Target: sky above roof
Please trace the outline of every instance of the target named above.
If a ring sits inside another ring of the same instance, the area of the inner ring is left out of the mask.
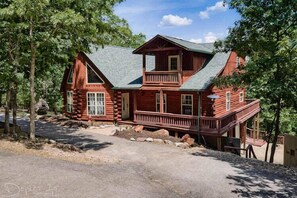
[[[240,16],[233,10],[229,9],[228,5],[224,5],[223,1],[213,0],[126,0],[115,7],[115,13],[119,16],[127,20],[134,34],[143,33],[150,39],[158,34],[171,36],[199,43],[210,42],[226,37],[229,28],[234,26],[234,22],[240,19]]]

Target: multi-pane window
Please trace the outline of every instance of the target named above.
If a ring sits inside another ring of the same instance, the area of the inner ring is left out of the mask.
[[[160,93],[156,93],[156,111],[159,112],[160,112]],[[165,94],[163,94],[163,109],[166,114],[167,111],[167,95]]]
[[[101,116],[105,114],[105,104],[104,93],[87,93],[87,97],[88,103],[87,102],[88,110],[88,115],[99,115]]]
[[[72,113],[73,111],[73,92],[71,91],[67,91],[67,112]]]
[[[226,111],[229,111],[231,106],[231,102],[230,104],[231,100],[231,94],[229,90],[227,93],[226,91]]]
[[[181,95],[181,102],[182,114],[189,115],[193,115],[193,95],[186,94],[182,94],[184,95]]]
[[[69,71],[67,82],[68,84],[72,84],[73,82],[73,67],[71,67]]]
[[[87,83],[94,84],[100,84],[104,83],[103,81],[98,75],[91,67],[89,64],[85,64],[87,65]]]
[[[173,55],[175,56],[169,56],[168,59],[168,65],[169,63],[168,68],[169,70],[173,70],[173,71],[178,69],[179,61],[179,56],[177,55]]]
[[[244,100],[244,92],[243,91],[239,93],[239,102],[243,102]]]

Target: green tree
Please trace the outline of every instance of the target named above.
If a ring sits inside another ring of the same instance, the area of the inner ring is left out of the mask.
[[[114,15],[113,8],[116,4],[121,2],[121,0],[106,0],[102,1],[94,0],[7,0],[5,4],[0,7],[1,30],[0,34],[2,35],[9,31],[11,31],[20,44],[20,50],[13,51],[22,57],[20,63],[24,66],[24,71],[29,72],[30,92],[30,138],[35,141],[35,75],[39,69],[49,65],[43,63],[51,63],[51,65],[60,65],[62,59],[66,62],[74,57],[77,51],[89,51],[90,44],[103,45],[109,42],[107,38],[121,33],[118,17]]]
[[[235,71],[232,76],[222,78],[215,80],[217,85],[224,85],[243,86],[250,85],[249,89],[254,96],[261,99],[262,104],[265,104],[267,110],[273,118],[267,118],[270,122],[272,126],[271,128],[274,133],[272,144],[270,160],[271,164],[274,159],[274,155],[278,136],[281,131],[281,117],[283,109],[289,111],[297,108],[297,41],[297,1],[285,0],[231,0],[227,2],[233,10],[234,9],[241,15],[241,19],[235,23],[235,27],[231,28],[227,37],[224,41],[220,41],[216,43],[218,49],[225,50],[234,50],[242,57],[250,56],[250,61],[244,66],[240,66],[239,71]],[[293,114],[297,111],[291,111]]]

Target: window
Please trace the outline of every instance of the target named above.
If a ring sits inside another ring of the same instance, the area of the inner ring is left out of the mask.
[[[168,69],[169,71],[173,71],[178,70],[179,62],[179,56],[177,55],[173,55],[175,56],[169,56],[168,59]]]
[[[73,67],[71,67],[69,71],[67,82],[68,84],[72,84],[73,82]]]
[[[181,94],[181,106],[182,114],[189,115],[193,115],[193,95],[187,95],[183,94],[182,96]]]
[[[72,113],[73,111],[73,92],[71,91],[67,91],[67,112]]]
[[[97,115],[101,116],[105,114],[105,100],[104,93],[87,93],[87,103],[88,115]]]
[[[160,93],[156,93],[156,112],[160,112]],[[167,95],[165,94],[163,94],[163,109],[166,114],[167,111]]]
[[[98,76],[98,75],[91,67],[87,62],[86,66],[87,64],[87,83],[92,84],[101,84],[105,82]]]
[[[244,100],[244,92],[242,90],[239,94],[239,102],[243,102]]]
[[[236,67],[237,69],[240,65],[240,57],[238,56],[236,56]]]
[[[227,93],[226,91],[226,111],[229,111],[230,110],[230,106],[231,104],[230,103],[231,99],[231,95],[229,90]]]

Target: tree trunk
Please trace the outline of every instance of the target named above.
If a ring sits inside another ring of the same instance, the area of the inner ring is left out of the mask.
[[[17,118],[16,120],[17,114],[17,84],[15,81],[12,89],[12,102],[13,118],[13,130],[12,132],[14,137],[17,137],[17,130],[16,132],[17,124]]]
[[[10,106],[11,102],[10,104],[11,96],[11,90],[12,82],[9,82],[9,84],[6,95],[5,113],[5,119],[4,134],[8,134],[10,131],[9,119],[10,117],[9,112],[10,114]]]
[[[268,158],[268,152],[271,138],[274,124],[275,124],[275,120],[276,116],[274,113],[274,117],[272,123],[269,123],[268,121],[266,129],[268,132],[267,144],[265,152],[265,162],[267,162]]]
[[[29,136],[32,141],[35,141],[35,75],[36,57],[36,47],[33,42],[33,28],[31,23],[30,30],[30,37],[31,41],[30,45],[31,51],[31,56],[30,75],[30,129]]]
[[[35,61],[36,57],[35,56],[35,52],[32,52],[31,62],[30,73],[30,139],[33,141],[35,141]]]
[[[275,133],[272,144],[271,150],[270,161],[268,162],[273,163],[274,161],[274,156],[276,148],[278,137],[278,136],[280,133],[280,120],[281,104],[281,99],[278,99],[276,108],[275,123]]]

